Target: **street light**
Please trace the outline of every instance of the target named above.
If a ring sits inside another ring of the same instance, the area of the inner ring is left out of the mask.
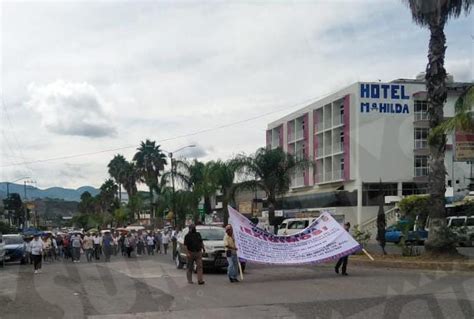
[[[175,204],[175,172],[176,168],[174,167],[173,154],[185,149],[188,148],[196,147],[196,145],[192,144],[180,148],[172,152],[168,152],[168,154],[170,158],[171,168],[172,188],[172,205],[174,221],[174,225],[176,228],[177,224],[177,216]]]

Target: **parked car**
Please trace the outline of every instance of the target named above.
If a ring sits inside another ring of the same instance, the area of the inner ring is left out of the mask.
[[[23,264],[25,263],[26,259],[26,243],[25,243],[22,235],[18,234],[10,234],[6,235],[3,235],[3,239],[5,244],[5,262],[13,262],[18,261]]]
[[[4,267],[5,259],[5,245],[2,233],[0,233],[0,266],[3,267]]]
[[[469,246],[473,245],[474,239],[474,216],[451,216],[447,218],[447,226],[456,233],[459,239],[459,246]]]
[[[287,236],[301,232],[311,224],[313,223],[316,218],[289,218],[291,219],[287,219],[283,220],[283,221],[279,227],[278,232],[277,234]]]
[[[400,222],[387,228],[385,232],[385,238],[386,242],[400,243],[402,239],[405,239],[405,242],[410,243],[414,243],[423,244],[428,237],[428,231],[423,229],[419,229],[415,230],[413,226],[405,222],[401,221]],[[408,230],[405,235],[403,229],[406,227]]]
[[[225,253],[223,239],[225,235],[225,231],[222,227],[203,225],[196,226],[196,230],[200,233],[203,240],[206,252],[203,255],[202,262],[203,260],[203,269],[217,269],[227,267],[228,265]],[[184,237],[188,234],[189,228],[185,228],[177,239],[177,254],[175,260],[177,268],[182,269],[186,263],[187,259],[186,254],[186,249],[184,246]],[[241,261],[242,270],[245,270],[245,262]]]

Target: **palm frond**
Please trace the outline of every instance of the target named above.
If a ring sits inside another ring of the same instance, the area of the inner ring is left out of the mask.
[[[456,18],[460,16],[463,11],[468,14],[474,2],[473,0],[402,0],[408,6],[411,11],[413,21],[417,24],[423,27],[428,26],[432,23],[446,23],[447,20],[451,18]]]

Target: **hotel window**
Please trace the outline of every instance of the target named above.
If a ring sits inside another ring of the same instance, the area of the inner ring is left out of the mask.
[[[344,158],[341,158],[340,161],[340,169],[342,173],[344,170]]]
[[[427,101],[417,100],[415,100],[414,103],[414,109],[415,121],[424,120],[428,120],[428,105]]]
[[[415,128],[414,133],[414,148],[417,149],[422,149],[427,147],[428,146],[427,142],[428,134],[428,128]]]
[[[429,169],[428,162],[428,157],[426,156],[415,156],[415,177],[427,176],[428,174]]]
[[[344,104],[340,105],[340,123],[342,123],[343,125],[344,121],[344,105],[342,105]]]

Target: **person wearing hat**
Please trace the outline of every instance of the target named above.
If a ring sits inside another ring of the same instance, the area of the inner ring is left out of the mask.
[[[341,266],[342,264],[342,274],[343,276],[347,276],[348,275],[346,271],[348,262],[348,257],[350,256],[346,255],[348,256],[341,257],[338,261],[335,267],[335,271],[338,275],[339,273],[339,269]],[[348,233],[351,226],[349,222],[346,222],[344,225],[344,228]]]
[[[202,285],[205,283],[203,279],[202,252],[205,252],[203,241],[199,232],[197,232],[195,224],[189,225],[189,231],[186,235],[184,239],[184,245],[186,249],[187,261],[187,277],[188,283],[193,284],[192,275],[194,262],[196,262],[197,268],[198,285]]]
[[[234,239],[232,226],[230,224],[226,226],[225,231],[226,233],[224,237],[224,243],[228,265],[227,273],[231,283],[238,282],[240,281],[237,278],[238,269],[238,265],[237,248],[235,243],[235,239]]]
[[[31,243],[31,252],[33,260],[34,268],[34,273],[36,274],[41,272],[42,264],[42,257],[44,249],[44,244],[42,240],[39,235],[40,234],[35,234],[33,239]]]

